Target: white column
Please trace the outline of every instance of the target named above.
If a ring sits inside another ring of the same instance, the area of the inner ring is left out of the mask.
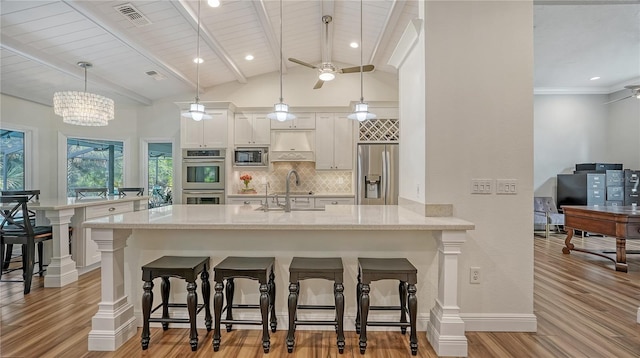
[[[131,235],[131,230],[91,229],[91,239],[95,241],[101,254],[101,300],[98,311],[92,319],[92,329],[89,333],[88,340],[88,351],[115,351],[125,342],[136,334],[136,324],[133,306],[129,303],[124,291],[124,251],[127,239]]]
[[[458,257],[461,252],[461,247],[466,238],[466,231],[446,231],[434,234],[438,240],[439,247],[438,252],[439,276],[438,281],[438,295],[434,306],[431,310],[427,330],[427,337],[438,356],[467,356],[468,343],[465,334],[465,325],[460,316],[460,310],[458,304]]]
[[[74,215],[74,209],[63,209],[59,210],[48,210],[44,212],[52,227],[53,233],[53,238],[52,257],[46,272],[44,283],[44,287],[61,287],[78,280],[78,272],[76,268],[76,264],[71,257],[69,250],[69,225],[71,217]]]

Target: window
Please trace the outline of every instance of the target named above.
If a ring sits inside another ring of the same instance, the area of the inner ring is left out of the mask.
[[[67,197],[75,197],[75,188],[107,188],[108,192],[112,194],[117,194],[117,187],[123,186],[123,142],[115,141],[74,138],[67,138]]]
[[[148,192],[150,196],[150,206],[153,207],[168,205],[172,204],[173,170],[172,143],[150,143],[148,145]]]
[[[25,190],[25,133],[20,131],[8,130],[2,129],[0,132],[0,154],[2,157],[0,163],[0,171],[2,174],[2,181],[0,184],[0,190]]]

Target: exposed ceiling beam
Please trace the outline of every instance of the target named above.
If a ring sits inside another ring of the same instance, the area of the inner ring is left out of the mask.
[[[281,56],[280,51],[280,44],[276,34],[273,30],[273,27],[267,12],[265,4],[265,0],[261,0],[259,1],[252,1],[252,5],[253,4],[264,33],[267,38],[270,47],[275,60],[278,63],[280,63]],[[287,67],[284,61],[282,67],[282,72],[285,73],[287,72]]]
[[[164,61],[154,54],[146,50],[144,46],[138,43],[132,38],[128,36],[124,33],[109,25],[97,14],[91,8],[88,4],[93,3],[90,1],[77,1],[61,0],[67,5],[96,25],[111,35],[125,46],[139,54],[177,79],[178,79],[190,87],[196,88],[196,84],[185,75]]]
[[[20,43],[14,39],[2,34],[0,40],[0,46],[5,49],[25,58],[39,63],[69,76],[84,80],[84,71],[80,70],[76,64],[70,64],[25,44]],[[152,101],[148,98],[140,95],[138,93],[121,86],[92,73],[92,75],[88,77],[87,81],[108,89],[118,94],[131,99],[145,105],[151,105]]]
[[[39,104],[50,107],[54,106],[53,105],[53,101],[52,97],[47,99],[45,99],[38,97],[34,97],[33,93],[29,92],[26,92],[22,90],[18,90],[12,89],[8,91],[4,88],[2,90],[2,94],[13,97],[21,99],[27,101]]]
[[[223,47],[207,29],[203,24],[200,24],[201,35],[203,40],[227,67],[232,73],[239,83],[247,83],[247,80],[229,54],[225,51]],[[198,16],[188,4],[188,0],[179,0],[179,5],[172,1],[171,3],[190,24],[197,32],[198,25]]]
[[[384,23],[380,31],[375,45],[371,53],[368,63],[373,64],[381,48],[385,48],[388,44],[389,39],[393,29],[397,26],[399,20],[403,12],[406,2],[404,1],[393,0],[391,7],[391,9],[388,13]]]

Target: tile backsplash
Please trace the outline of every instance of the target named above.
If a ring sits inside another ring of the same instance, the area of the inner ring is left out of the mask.
[[[249,186],[254,188],[259,193],[264,193],[266,182],[270,184],[269,192],[284,192],[286,176],[290,169],[296,169],[300,178],[300,185],[296,187],[293,179],[291,179],[290,190],[295,192],[306,191],[310,191],[320,194],[326,193],[339,194],[349,194],[353,193],[352,186],[352,171],[316,171],[314,162],[274,162],[269,171],[261,170],[250,170],[234,168],[227,177],[231,184],[231,194],[236,194],[244,187],[244,183],[239,179],[241,175],[248,174],[252,176],[252,180]]]

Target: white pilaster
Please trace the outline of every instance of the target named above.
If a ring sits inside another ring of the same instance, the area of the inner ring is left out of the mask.
[[[76,268],[76,264],[71,257],[69,250],[69,225],[71,217],[74,215],[74,209],[62,209],[60,210],[46,210],[45,215],[52,227],[53,233],[53,238],[52,257],[46,272],[44,283],[44,287],[61,287],[78,280],[78,272]]]
[[[467,356],[468,343],[465,334],[465,327],[464,322],[461,318],[458,303],[458,257],[461,252],[461,247],[466,239],[466,231],[446,231],[433,234],[438,240],[438,263],[439,267],[438,288],[438,294],[435,304],[430,313],[430,318],[427,328],[427,338],[436,352],[440,356]]]
[[[91,239],[95,241],[101,254],[101,300],[98,311],[92,319],[92,329],[89,333],[88,344],[89,351],[115,351],[126,341],[134,336],[136,332],[136,325],[133,306],[129,303],[124,291],[124,250],[127,238],[131,235],[131,230],[91,229]]]

